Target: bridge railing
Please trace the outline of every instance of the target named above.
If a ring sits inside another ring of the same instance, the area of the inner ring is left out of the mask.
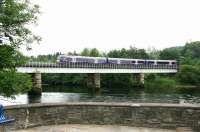
[[[131,64],[100,64],[84,63],[67,63],[63,64],[59,63],[42,62],[29,62],[25,64],[20,67],[28,67],[45,68],[85,68],[102,69],[177,69],[177,65],[175,64],[171,65],[161,64],[157,65],[151,64],[139,64],[135,65]]]

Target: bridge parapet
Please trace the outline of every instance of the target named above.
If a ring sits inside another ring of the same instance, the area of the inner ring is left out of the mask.
[[[19,67],[27,67],[38,68],[81,68],[98,69],[177,69],[177,65],[176,64],[170,65],[161,64],[157,65],[151,64],[139,64],[135,65],[131,64],[100,64],[84,63],[70,63],[62,64],[58,63],[42,62],[30,62],[26,64],[25,64]]]

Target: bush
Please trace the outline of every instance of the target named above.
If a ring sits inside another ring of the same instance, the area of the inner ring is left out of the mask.
[[[199,66],[186,65],[182,65],[180,68],[179,72],[178,73],[177,78],[179,81],[180,82],[183,84],[196,85],[200,85],[200,78],[199,74],[200,76],[200,71],[198,67]]]
[[[8,71],[0,71],[0,91],[1,95],[6,96],[10,96],[14,94],[17,94],[26,92],[30,90],[32,86],[32,84],[30,76],[28,74],[24,74],[16,73],[17,72],[10,70],[6,70]]]
[[[145,83],[145,92],[154,93],[171,93],[175,91],[176,85],[176,81],[173,79],[167,78],[163,78],[157,77],[154,79],[152,79],[148,81],[148,79]]]

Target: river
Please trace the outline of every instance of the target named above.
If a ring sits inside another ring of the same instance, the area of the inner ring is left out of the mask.
[[[79,87],[56,86],[55,86],[44,86],[43,88],[43,92],[41,96],[36,96],[25,94],[16,95],[12,98],[8,98],[0,96],[0,103],[4,105],[4,106],[9,105],[23,104],[38,103],[56,103],[77,102],[118,102],[139,103],[166,103],[187,104],[200,104],[200,89],[179,89],[175,91],[168,93],[170,92],[151,92],[140,89],[118,88],[115,87],[111,88],[101,88],[101,92],[91,93],[87,88]]]

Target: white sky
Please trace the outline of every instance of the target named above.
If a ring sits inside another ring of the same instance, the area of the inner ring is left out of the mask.
[[[22,51],[27,55],[32,55],[45,54],[59,52],[65,53],[69,51],[81,51],[84,47],[93,48],[95,47],[102,51],[108,51],[112,49],[127,48],[130,46],[134,46],[138,48],[144,48],[155,47],[156,49],[160,49],[168,47],[184,45],[187,41],[195,41],[200,40],[200,0],[41,0],[36,2],[41,6],[42,13],[38,22],[38,26],[33,29],[34,32],[42,37],[42,41],[40,45],[33,45],[33,50],[28,52],[24,50]]]

